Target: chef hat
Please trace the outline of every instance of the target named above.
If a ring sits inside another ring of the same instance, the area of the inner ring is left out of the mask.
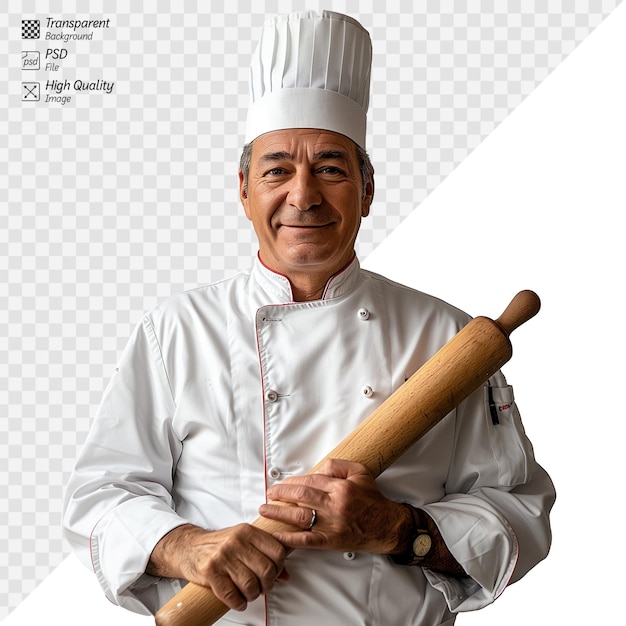
[[[269,18],[266,22],[258,45],[253,55],[250,71],[251,102],[247,118],[246,143],[267,132],[291,128],[313,128],[333,131],[347,136],[365,149],[366,117],[369,100],[370,74],[372,52],[369,34],[354,18],[335,12],[323,11],[321,16],[312,10]]]

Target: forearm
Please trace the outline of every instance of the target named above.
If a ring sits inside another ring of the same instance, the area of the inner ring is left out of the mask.
[[[153,576],[169,578],[185,578],[185,568],[183,564],[185,560],[185,556],[193,542],[193,538],[202,534],[207,534],[205,530],[191,524],[184,524],[175,528],[169,532],[157,543],[152,552],[146,569],[146,573]]]

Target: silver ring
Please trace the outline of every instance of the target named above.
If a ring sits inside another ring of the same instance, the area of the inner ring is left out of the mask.
[[[305,530],[309,531],[312,530],[313,527],[317,520],[317,514],[315,509],[311,509],[312,516],[311,519],[310,523],[307,529]]]

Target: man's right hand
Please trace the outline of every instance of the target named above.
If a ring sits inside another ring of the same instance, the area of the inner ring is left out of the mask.
[[[248,524],[241,524],[221,530],[209,531],[190,524],[185,524],[174,529],[162,538],[152,552],[146,573],[154,576],[183,579],[212,589],[213,593],[230,609],[241,611],[246,609],[247,603],[270,591],[276,580],[287,580],[288,576],[283,564],[289,551],[268,533]]]

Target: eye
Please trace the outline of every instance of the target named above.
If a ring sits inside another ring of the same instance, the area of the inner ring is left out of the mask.
[[[335,166],[324,166],[318,170],[318,173],[322,174],[338,176],[342,176],[346,173],[341,169]]]
[[[267,176],[277,176],[281,175],[285,173],[285,170],[281,168],[277,167],[269,170],[264,174]]]

